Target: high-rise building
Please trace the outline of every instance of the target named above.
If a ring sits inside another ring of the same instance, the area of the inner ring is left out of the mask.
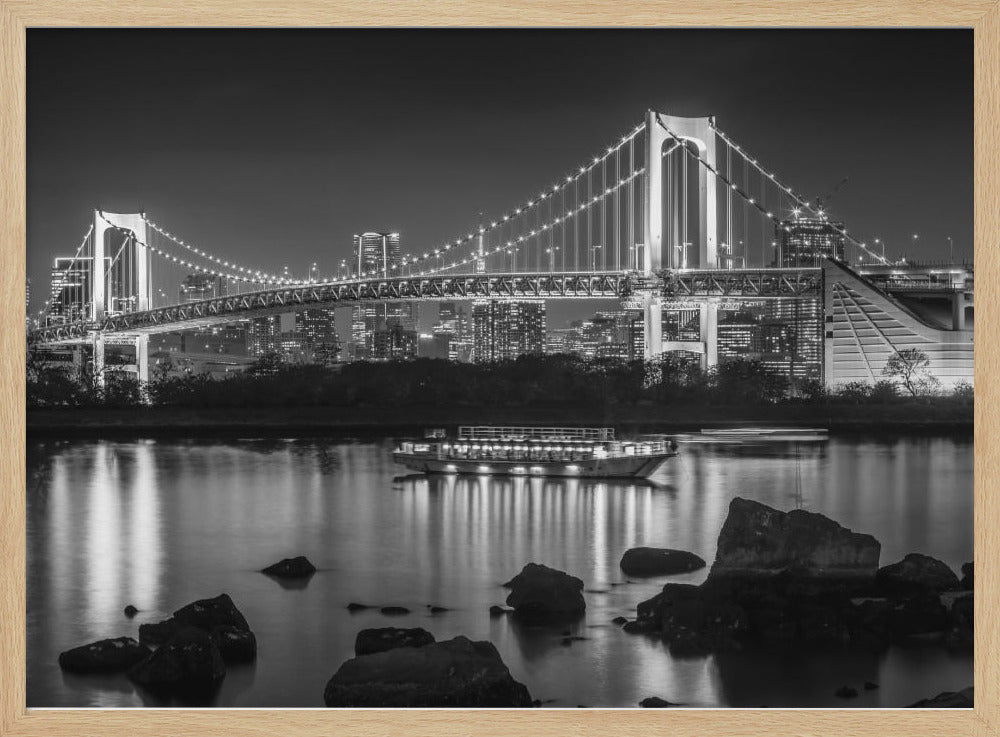
[[[771,374],[787,378],[791,384],[804,379],[822,379],[823,366],[822,307],[818,298],[795,298],[775,300],[745,307],[738,311],[720,311],[717,326],[718,357],[720,362],[743,359],[757,361]]]
[[[472,348],[472,342],[470,334],[467,315],[456,302],[440,302],[439,307],[439,318],[432,330],[434,345],[433,354],[454,361],[468,361]]]
[[[833,222],[824,217],[806,218],[797,216],[791,219],[779,222],[776,226],[776,239],[778,250],[775,255],[775,265],[782,267],[813,267],[821,265],[824,256],[840,261],[844,261],[845,249],[844,226],[842,222]]]
[[[179,303],[194,302],[218,297],[224,295],[223,282],[223,277],[202,273],[194,273],[185,277],[180,287],[179,294]]]
[[[416,355],[416,331],[418,319],[418,308],[412,303],[367,302],[356,305],[352,310],[351,340],[352,358],[359,360],[387,360],[387,356],[398,357],[396,348],[387,349],[386,346],[409,345],[409,336],[400,343],[400,331],[411,333],[413,346],[412,357]],[[399,233],[367,232],[359,235],[354,235],[354,267],[363,275],[373,273],[384,276],[397,275],[402,264]],[[385,335],[375,336],[379,332],[397,332],[396,336]]]
[[[295,316],[295,332],[301,336],[305,352],[310,355],[312,361],[316,363],[329,364],[335,363],[340,353],[340,342],[336,327],[334,308],[316,308],[297,312]]]
[[[541,354],[545,351],[546,319],[546,308],[544,300],[520,300],[516,301],[480,300],[473,303],[473,359],[480,363],[512,359],[524,354]]]
[[[281,315],[270,315],[264,317],[254,318],[250,320],[247,332],[247,345],[248,355],[255,358],[259,358],[270,353],[278,352],[280,347]]]
[[[58,322],[67,322],[83,319],[90,319],[91,278],[93,258],[88,257],[56,257],[51,272],[51,288],[52,302],[48,314],[50,318]]]

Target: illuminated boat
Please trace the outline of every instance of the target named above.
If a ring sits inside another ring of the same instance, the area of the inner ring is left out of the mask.
[[[419,473],[608,478],[648,478],[667,460],[677,454],[677,443],[666,435],[644,435],[632,440],[616,440],[614,428],[511,426],[461,426],[456,437],[431,438],[420,441],[403,441],[393,454],[394,461]]]

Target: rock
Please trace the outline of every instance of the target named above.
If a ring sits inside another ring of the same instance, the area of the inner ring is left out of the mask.
[[[903,642],[914,640],[933,640],[942,638],[949,625],[948,612],[937,594],[928,593],[897,602],[889,613],[888,628],[894,641]]]
[[[436,614],[446,612],[450,610],[445,607],[441,606],[429,606],[429,610],[431,614]]]
[[[150,649],[129,636],[97,641],[90,644],[77,647],[61,653],[58,659],[59,665],[63,670],[75,673],[106,673],[126,670],[150,655]]]
[[[209,633],[213,628],[221,626],[231,626],[244,631],[251,631],[245,618],[227,594],[221,594],[215,598],[199,600],[185,606],[174,612],[174,619],[181,625],[196,627]]]
[[[639,706],[643,708],[664,708],[673,707],[678,705],[661,698],[653,696],[655,697],[648,697],[639,702]]]
[[[697,586],[689,584],[666,584],[661,593],[651,599],[639,603],[637,607],[638,622],[659,633],[667,640],[674,655],[698,654],[734,648],[738,637],[748,629],[749,623],[746,611],[733,600],[728,589],[715,586]],[[626,631],[632,631],[629,625],[625,625]]]
[[[157,623],[142,624],[139,628],[139,642],[154,645],[162,645],[175,638],[184,628],[195,628],[211,636],[218,650],[228,662],[241,662],[252,661],[256,654],[256,640],[245,618],[228,595],[222,594],[214,598],[198,600],[175,611],[172,617]]]
[[[230,625],[213,628],[210,634],[213,641],[226,663],[253,662],[256,657],[257,645],[255,635],[248,630],[241,630]]]
[[[144,623],[139,626],[139,641],[145,644],[152,645],[160,645],[165,643],[173,637],[180,630],[181,626],[175,619],[171,618],[157,623]]]
[[[961,569],[962,577],[960,581],[960,585],[963,590],[972,591],[974,588],[974,562],[969,562],[962,564]]]
[[[646,576],[669,575],[684,573],[700,569],[706,566],[706,562],[698,556],[686,551],[662,548],[639,547],[626,550],[620,562],[620,567],[623,572],[629,575]]]
[[[532,699],[526,687],[513,679],[494,646],[486,641],[474,642],[460,636],[448,641],[438,642],[415,648],[405,647],[353,658],[342,665],[327,684],[324,694],[325,705],[332,707],[481,707],[504,708],[531,707]]]
[[[398,606],[385,606],[380,608],[380,612],[384,615],[392,616],[405,615],[410,613],[409,608]]]
[[[350,612],[361,611],[366,610],[374,607],[367,605],[355,602],[351,602],[346,607]]]
[[[863,687],[865,691],[875,690],[879,688],[879,684],[870,681],[866,681]]]
[[[421,628],[398,628],[388,627],[361,630],[356,637],[355,646],[355,654],[359,656],[382,652],[401,647],[420,647],[435,642],[434,635]]]
[[[910,705],[910,708],[974,708],[974,688],[970,686],[958,692],[943,692],[932,698],[922,700]]]
[[[502,616],[508,613],[513,610],[502,607],[498,605],[492,605],[489,610],[490,616],[494,618]]]
[[[916,553],[912,553],[905,556],[902,561],[878,569],[876,577],[877,587],[886,595],[907,595],[925,592],[942,592],[961,588],[960,582],[957,576],[946,564],[932,557]]]
[[[226,668],[222,656],[209,635],[202,630],[194,627],[183,627],[173,638],[131,669],[128,674],[133,682],[156,694],[179,697],[193,703],[208,703],[214,695],[226,674]]]
[[[281,578],[300,578],[312,575],[317,570],[313,564],[304,556],[298,556],[293,558],[286,558],[263,569],[261,572],[265,574]]]
[[[617,616],[611,620],[613,624],[619,625],[620,626],[625,624],[629,621],[626,617],[622,616]]]
[[[557,618],[577,616],[585,611],[586,605],[582,594],[583,586],[582,580],[566,573],[540,564],[529,563],[512,579],[504,585],[512,590],[505,602],[512,607],[517,615],[533,618]]]
[[[139,611],[136,607],[130,604],[124,608],[124,613],[127,617],[131,618],[135,616]]]
[[[972,594],[954,598],[948,611],[948,630],[945,636],[945,643],[949,648],[958,649],[971,649],[974,644],[974,599]]]
[[[880,552],[880,543],[871,535],[856,533],[820,514],[799,510],[782,512],[757,502],[736,497],[732,500],[727,517],[720,532],[716,557],[711,570],[710,576],[769,576],[788,571],[798,576],[831,579],[863,579],[875,576]]]
[[[837,689],[834,695],[838,698],[849,699],[858,697],[859,693],[855,688],[845,685]]]

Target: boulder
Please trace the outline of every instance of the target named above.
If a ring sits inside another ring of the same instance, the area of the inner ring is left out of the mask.
[[[624,628],[626,632],[657,632],[662,635],[675,655],[691,655],[735,648],[737,638],[748,629],[749,621],[747,613],[730,595],[729,591],[716,586],[697,586],[689,584],[666,584],[660,594],[637,605],[637,622],[626,624]]]
[[[620,569],[628,575],[645,576],[670,575],[684,573],[700,569],[706,566],[706,562],[698,556],[687,551],[662,548],[638,547],[627,550],[620,561]]]
[[[355,646],[355,654],[359,656],[382,652],[401,647],[421,647],[435,642],[434,635],[421,628],[398,628],[388,627],[361,630],[356,637]]]
[[[250,630],[242,630],[230,625],[213,628],[210,635],[213,641],[226,663],[252,662],[256,659],[257,645],[255,636]]]
[[[489,609],[490,618],[494,618],[502,616],[513,610],[507,609],[498,605],[492,605]]]
[[[124,671],[149,656],[151,650],[130,637],[121,637],[97,641],[90,644],[77,647],[60,653],[58,660],[61,669],[74,673],[104,673]]]
[[[247,621],[228,595],[223,593],[214,598],[199,600],[185,606],[174,612],[174,618],[182,625],[196,627],[207,632],[218,626],[230,626],[246,631],[251,631]]]
[[[135,616],[139,611],[135,606],[130,604],[124,608],[124,613],[127,617],[131,618]]]
[[[629,621],[626,617],[622,616],[617,616],[610,621],[616,625],[621,626],[625,624]]]
[[[958,692],[943,692],[932,698],[922,700],[910,705],[910,708],[974,708],[974,688],[970,686]]]
[[[152,645],[160,645],[165,643],[171,639],[181,629],[181,625],[173,618],[154,623],[144,623],[139,626],[139,641],[145,644]]]
[[[222,656],[207,632],[194,627],[183,627],[170,641],[160,647],[147,658],[133,667],[128,674],[133,682],[158,695],[178,697],[189,703],[206,704],[211,700],[225,676],[226,668]]]
[[[799,510],[783,512],[757,502],[736,497],[732,500],[727,517],[720,532],[716,556],[710,576],[769,576],[786,572],[805,577],[832,579],[864,579],[873,577],[877,571],[880,548],[879,542],[870,535],[853,532],[821,514]]]
[[[346,607],[350,612],[363,611],[374,607],[367,605],[355,602],[351,602]]]
[[[960,581],[960,585],[963,590],[972,591],[974,588],[974,562],[969,562],[962,564],[961,569],[962,577]]]
[[[655,697],[648,697],[639,702],[639,706],[643,708],[666,708],[673,707],[678,705],[661,698],[653,696]]]
[[[948,647],[958,649],[971,649],[974,644],[974,599],[972,593],[964,596],[956,597],[948,610],[948,631],[945,637],[945,643]]]
[[[585,611],[586,605],[582,594],[583,586],[582,580],[566,573],[540,564],[529,563],[513,579],[503,584],[512,590],[506,600],[507,604],[514,608],[516,614],[524,617],[539,618],[552,618],[571,617],[580,615]]]
[[[263,569],[261,572],[268,575],[281,578],[300,578],[310,576],[317,570],[313,564],[304,556],[298,556],[293,558],[286,558]]]
[[[834,695],[839,698],[849,699],[858,697],[859,693],[856,688],[844,685],[837,689]]]
[[[494,708],[531,707],[532,700],[527,688],[513,679],[494,646],[486,641],[474,642],[462,636],[447,641],[434,643],[419,647],[405,647],[353,658],[342,665],[327,684],[324,694],[325,705],[332,707],[487,707]]]
[[[926,592],[940,592],[961,589],[960,582],[956,574],[944,563],[932,557],[912,552],[898,562],[878,569],[876,577],[876,586],[887,595],[908,595]]]
[[[938,594],[927,593],[894,602],[888,621],[889,632],[895,642],[905,642],[913,640],[926,641],[941,639],[949,625],[948,613]]]
[[[449,611],[451,611],[446,607],[435,605],[428,605],[428,609],[432,615]]]

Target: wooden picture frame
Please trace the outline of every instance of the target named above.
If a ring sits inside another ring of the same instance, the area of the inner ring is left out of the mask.
[[[0,460],[3,495],[0,504],[0,640],[3,679],[0,688],[0,735],[192,735],[432,735],[436,737],[485,733],[542,735],[596,733],[623,735],[669,734],[678,737],[712,734],[769,735],[995,735],[1000,733],[1000,622],[993,607],[1000,589],[998,472],[996,382],[992,374],[1000,354],[989,339],[980,341],[976,364],[975,549],[976,553],[975,668],[976,706],[971,710],[526,710],[504,711],[438,710],[26,710],[26,533],[23,290],[25,282],[26,163],[25,94],[26,28],[45,26],[498,26],[840,26],[973,27],[975,60],[975,256],[979,268],[980,332],[987,337],[996,325],[1000,215],[1000,0],[941,0],[932,3],[849,0],[787,0],[774,4],[712,0],[697,5],[679,0],[601,0],[522,2],[491,6],[470,1],[372,3],[355,0],[297,0],[282,4],[260,0],[182,0],[147,2],[68,0],[0,0],[0,145],[2,149],[2,181],[0,185],[0,302],[3,318],[0,324]]]

